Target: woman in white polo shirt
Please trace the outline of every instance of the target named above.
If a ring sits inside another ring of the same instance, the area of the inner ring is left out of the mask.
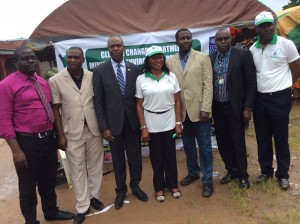
[[[180,89],[175,74],[169,72],[165,62],[165,58],[161,47],[153,46],[147,49],[142,74],[137,78],[136,85],[137,109],[138,117],[141,127],[141,135],[143,141],[149,141],[150,154],[150,158],[154,174],[153,178],[153,182],[156,200],[161,202],[165,200],[164,189],[169,188],[174,198],[179,198],[181,195],[178,185],[178,175],[177,170],[175,136],[180,137],[182,132],[181,114],[180,97],[179,93]]]

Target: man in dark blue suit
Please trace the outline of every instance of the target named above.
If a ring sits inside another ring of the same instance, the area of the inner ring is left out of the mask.
[[[257,89],[255,68],[251,52],[247,50],[231,46],[231,35],[227,29],[219,29],[215,36],[215,40],[217,51],[210,55],[212,63],[214,76],[213,79],[214,92],[212,109],[219,152],[225,164],[225,168],[229,173],[221,179],[220,183],[223,184],[229,183],[232,179],[239,178],[239,188],[246,189],[250,187],[247,170],[247,158],[245,138],[245,122],[249,122],[251,118]]]
[[[142,166],[140,140],[140,130],[137,116],[135,92],[136,88],[136,80],[140,72],[137,66],[129,62],[125,62],[123,58],[123,52],[124,46],[122,38],[118,36],[113,36],[108,39],[108,48],[111,58],[111,60],[100,65],[93,70],[93,84],[95,99],[95,109],[99,125],[99,128],[103,135],[104,139],[108,141],[111,149],[116,183],[116,189],[117,196],[115,200],[115,205],[116,209],[121,208],[127,192],[126,177],[126,173],[125,150],[127,155],[130,174],[130,186],[133,193],[142,201],[146,202],[148,199],[147,195],[143,192],[139,186],[141,180]]]

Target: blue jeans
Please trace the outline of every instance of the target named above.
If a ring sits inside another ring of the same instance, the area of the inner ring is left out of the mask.
[[[188,176],[189,175],[197,177],[200,176],[201,170],[203,174],[202,181],[204,183],[211,183],[213,182],[212,178],[213,174],[213,159],[210,134],[211,132],[211,125],[210,120],[206,121],[192,122],[187,115],[183,124],[184,128],[183,129],[182,138],[185,152],[187,161]],[[199,149],[200,165],[199,167],[198,163],[198,158],[196,148],[195,137],[197,141]]]

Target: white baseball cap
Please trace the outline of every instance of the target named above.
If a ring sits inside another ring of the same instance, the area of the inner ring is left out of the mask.
[[[262,12],[256,16],[255,21],[255,25],[257,26],[263,23],[269,22],[273,23],[274,21],[274,20],[273,16],[271,12],[264,11]]]
[[[147,58],[147,56],[149,57],[156,54],[163,54],[163,51],[161,47],[157,46],[152,46],[148,48],[147,48],[145,57],[146,56]]]

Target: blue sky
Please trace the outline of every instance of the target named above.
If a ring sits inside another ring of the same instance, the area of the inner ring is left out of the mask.
[[[288,0],[258,0],[270,8],[276,13],[282,10],[282,6],[286,5],[286,4],[291,1]]]

